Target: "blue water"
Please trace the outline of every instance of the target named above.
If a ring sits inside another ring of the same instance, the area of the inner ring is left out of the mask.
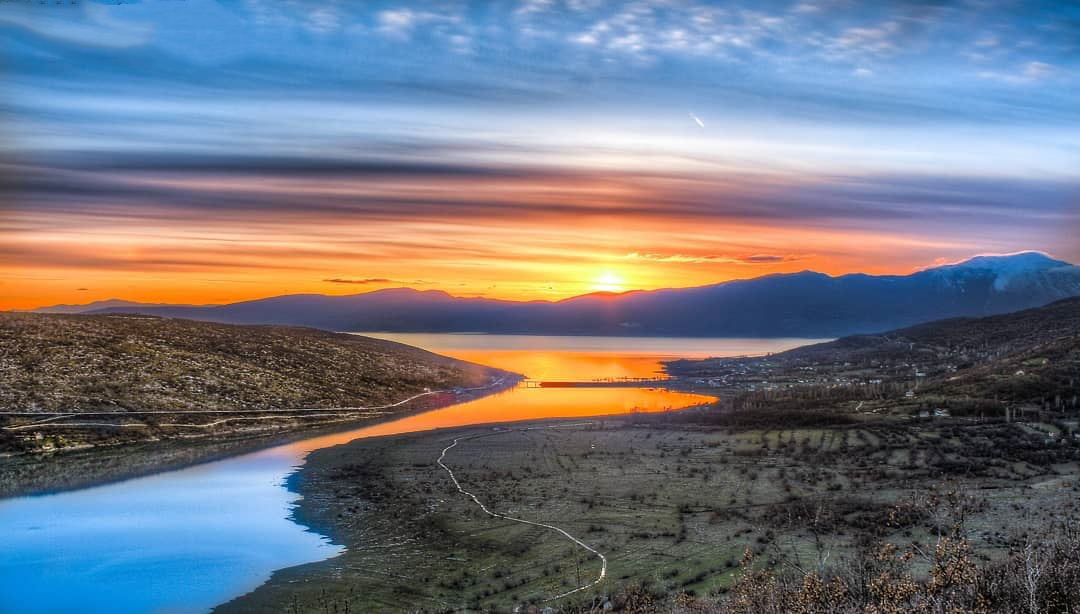
[[[309,451],[360,438],[503,420],[625,412],[632,408],[654,409],[691,404],[698,401],[660,390],[600,388],[582,389],[517,389],[462,404],[337,434],[317,437],[241,456],[118,483],[51,495],[0,500],[0,612],[79,613],[203,612],[259,587],[275,570],[329,558],[339,553],[341,548],[289,519],[298,496],[284,488],[285,479]],[[650,341],[643,351],[634,339],[597,340],[559,339],[507,336],[477,340],[458,335],[409,340],[436,351],[527,372],[582,377],[656,373],[658,359],[682,354],[723,355],[776,351],[801,344],[803,340],[712,340],[690,348],[684,340]]]
[[[0,501],[0,525],[4,532],[0,548],[0,612],[200,612],[258,587],[275,569],[324,559],[339,553],[339,547],[287,519],[297,496],[282,487],[282,481],[297,461],[294,451],[284,447],[149,477],[61,494]]]

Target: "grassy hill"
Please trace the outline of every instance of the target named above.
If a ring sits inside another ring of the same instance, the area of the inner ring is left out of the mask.
[[[842,338],[832,342],[798,348],[774,356],[779,360],[806,362],[885,360],[903,359],[913,362],[924,360],[929,356],[954,358],[962,362],[964,366],[987,361],[1080,335],[1080,297],[1055,302],[1047,306],[1000,315],[980,318],[955,318],[931,322],[875,335],[861,335]]]
[[[0,407],[9,410],[86,412],[108,409],[155,410],[209,409],[216,410],[250,410],[283,408],[368,406],[394,402],[421,391],[485,385],[498,371],[393,342],[308,329],[267,326],[238,326],[141,316],[81,316],[2,313],[0,317],[0,373],[4,374],[0,395]]]
[[[1054,410],[1077,409],[1080,384],[1080,297],[1059,301],[1043,307],[992,317],[947,319],[879,334],[851,336],[763,357],[673,361],[667,364],[668,372],[679,377],[714,380],[755,392],[755,397],[802,397],[809,401],[885,399],[890,397],[960,399],[980,410],[1015,405]]]
[[[936,321],[873,335],[853,335],[829,342],[805,346],[768,356],[768,362],[793,366],[818,364],[842,361],[856,363],[906,361],[913,364],[941,358],[952,358],[966,366],[989,361],[1012,353],[1025,351],[1042,344],[1059,342],[1070,337],[1080,336],[1080,297],[1055,302],[1047,306],[1000,315],[980,318],[954,318]],[[669,370],[683,375],[708,374],[714,366],[736,362],[729,359],[711,359],[701,360],[682,360],[669,363]],[[758,362],[757,357],[740,362]]]
[[[0,470],[0,493],[73,485],[151,470],[255,445],[269,437],[279,438],[316,428],[390,417],[401,413],[444,406],[512,384],[514,375],[389,341],[302,328],[271,326],[241,326],[132,315],[71,315],[0,313]],[[63,458],[24,453],[67,451]]]

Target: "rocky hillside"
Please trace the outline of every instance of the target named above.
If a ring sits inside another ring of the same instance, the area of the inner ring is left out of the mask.
[[[667,369],[671,374],[689,376],[708,376],[717,368],[761,363],[792,368],[808,367],[832,363],[874,366],[889,363],[904,363],[910,366],[931,363],[950,363],[954,369],[984,364],[1015,354],[1037,349],[1047,344],[1067,343],[1080,337],[1080,298],[1069,298],[1042,307],[982,318],[957,318],[942,320],[873,335],[853,335],[829,342],[805,346],[765,357],[740,359],[714,358],[699,360],[680,360],[667,363]]]
[[[283,408],[368,406],[394,402],[423,391],[485,385],[502,372],[389,341],[302,328],[266,326],[239,326],[142,316],[97,316],[0,313],[0,408],[6,411],[199,410],[251,410]]]
[[[952,358],[966,364],[980,363],[1080,335],[1080,298],[1072,298],[1059,301],[1046,306],[1002,315],[979,318],[956,318],[932,322],[876,335],[862,335],[843,338],[832,342],[799,348],[774,356],[778,360],[801,362],[886,360],[905,359],[914,364],[929,355]]]
[[[823,406],[824,401],[901,398],[912,399],[958,399],[980,410],[1009,406],[1071,412],[1080,406],[1080,298],[1071,298],[1039,308],[983,318],[960,318],[938,321],[876,335],[858,335],[762,357],[669,361],[667,371],[674,376],[752,391],[755,399],[788,396]]]

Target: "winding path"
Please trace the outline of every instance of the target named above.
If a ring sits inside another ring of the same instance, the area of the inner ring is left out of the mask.
[[[451,469],[443,462],[449,450],[457,446],[461,440],[473,439],[512,432],[512,429],[498,432],[454,439],[452,444],[443,449],[436,463],[447,472],[459,492],[469,497],[488,515],[494,517],[518,523],[540,527],[555,531],[596,556],[601,560],[601,569],[597,578],[591,582],[550,598],[545,601],[553,601],[590,588],[597,585],[605,579],[607,571],[608,562],[606,556],[602,553],[558,526],[513,517],[491,511],[475,494],[464,489]],[[590,423],[576,423],[543,427],[531,427],[518,430],[551,429],[585,425]]]

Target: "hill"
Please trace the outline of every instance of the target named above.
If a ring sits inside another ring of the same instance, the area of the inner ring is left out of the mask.
[[[27,310],[13,310],[16,311],[38,313],[69,314],[78,314],[99,311],[107,309],[118,308],[132,309],[162,307],[191,307],[195,305],[181,305],[162,303],[146,303],[117,299],[106,299],[84,304],[59,304]]]
[[[804,363],[843,360],[855,362],[870,360],[906,359],[914,364],[929,355],[941,358],[954,358],[964,365],[990,360],[1062,340],[1080,334],[1080,297],[1058,301],[1043,307],[983,318],[954,318],[931,322],[875,335],[850,336],[831,342],[801,347],[776,355],[774,359]]]
[[[904,276],[845,275],[834,277],[809,271],[767,276],[700,287],[585,295],[556,302],[538,301],[525,302],[454,297],[444,292],[397,288],[345,296],[289,295],[216,306],[121,306],[95,311],[99,313],[129,312],[241,324],[282,324],[310,326],[332,330],[418,332],[462,332],[722,337],[747,336],[833,337],[886,330],[949,317],[993,315],[1042,305],[1080,294],[1080,267],[1033,252],[1008,256],[975,258],[959,264],[934,268]]]
[[[0,314],[0,367],[6,375],[0,392],[0,406],[9,409],[81,412],[107,409],[154,410],[206,409],[217,410],[368,406],[395,401],[424,390],[484,385],[499,371],[385,340],[308,329],[264,326],[238,326],[151,317]]]
[[[959,400],[981,411],[1003,410],[1006,406],[1059,411],[1077,407],[1080,387],[1080,298],[1071,298],[1042,307],[997,316],[948,319],[874,335],[856,335],[763,357],[671,361],[665,365],[670,375],[741,386],[755,393],[757,401],[798,396],[821,405],[823,400],[885,399],[900,396],[916,401],[922,399]]]
[[[439,355],[399,343],[311,329],[268,326],[240,326],[143,316],[0,314],[0,451],[41,451],[122,443],[151,442],[237,435],[258,436],[339,422],[364,420],[444,405],[513,381],[513,374]]]

